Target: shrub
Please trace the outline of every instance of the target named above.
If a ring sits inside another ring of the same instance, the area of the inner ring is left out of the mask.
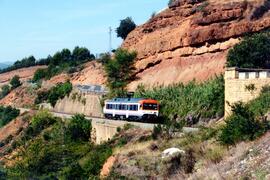
[[[249,110],[253,112],[256,117],[260,116],[264,117],[267,112],[270,108],[270,86],[266,86],[262,88],[260,96],[257,98],[248,103],[249,109]]]
[[[47,111],[41,111],[37,113],[31,120],[31,129],[33,129],[28,131],[30,132],[29,134],[31,135],[31,130],[34,135],[35,135],[39,133],[44,129],[55,123],[57,119],[56,117],[53,117],[53,115]]]
[[[105,144],[103,144],[96,147],[89,153],[87,155],[85,158],[86,162],[82,165],[82,168],[86,171],[88,175],[95,175],[95,176],[99,175],[101,169],[106,160],[112,155],[112,149],[109,145]]]
[[[9,85],[6,85],[2,86],[1,90],[2,89],[0,98],[2,99],[3,98],[6,96],[10,93],[10,86]]]
[[[69,124],[68,123],[67,131],[68,137],[69,135],[72,140],[79,140],[88,141],[90,138],[91,129],[92,129],[91,125],[91,121],[87,120],[83,114],[75,114],[77,115],[73,116]]]
[[[37,96],[35,100],[35,104],[39,104],[47,100],[49,96],[49,93],[51,92],[47,91],[39,91],[37,94]]]
[[[117,37],[121,37],[122,39],[126,39],[126,38],[130,32],[134,30],[136,28],[136,24],[134,22],[131,17],[128,17],[122,20],[120,20],[120,24],[118,28],[116,29]]]
[[[80,165],[77,163],[72,163],[70,166],[64,167],[62,171],[60,173],[60,179],[81,179],[81,177],[84,172]]]
[[[118,133],[121,132],[122,128],[121,130],[121,127],[117,127],[117,131]]]
[[[270,40],[269,33],[258,33],[260,34],[255,34],[251,36],[245,37],[243,41],[236,45],[229,51],[227,59],[227,67],[251,68],[268,68],[270,67],[269,63],[270,55]]]
[[[34,74],[32,81],[34,82],[38,82],[38,81],[43,79],[47,77],[48,76],[48,72],[47,69],[37,69]]]
[[[117,146],[122,147],[128,143],[128,138],[129,137],[123,136],[118,139]]]
[[[223,128],[220,137],[220,141],[224,144],[231,145],[236,143],[240,141],[251,140],[253,140],[263,134],[266,130],[266,125],[263,123],[255,119],[255,116],[253,112],[249,110],[248,106],[240,102],[232,106],[232,112],[233,114],[226,120],[226,124]]]
[[[19,116],[20,112],[18,109],[13,108],[10,106],[5,107],[1,106],[0,107],[0,128],[4,126],[10,122],[10,121],[14,119],[18,116]]]
[[[20,79],[18,75],[16,75],[11,79],[10,84],[12,89],[14,89],[22,85],[22,82],[21,84]]]
[[[59,84],[52,88],[49,92],[48,99],[48,101],[53,107],[57,104],[56,103],[59,99],[63,99],[66,95],[69,95],[72,90],[72,84],[70,82],[66,82],[66,83]]]

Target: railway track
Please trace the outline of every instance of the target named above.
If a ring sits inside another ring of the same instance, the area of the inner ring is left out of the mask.
[[[103,117],[87,116],[86,115],[86,119],[91,120],[92,120],[93,123],[102,124],[106,124],[112,126],[118,127],[123,126],[126,124],[130,124],[141,128],[143,129],[147,129],[152,130],[153,128],[156,124],[154,123],[149,123],[137,122],[129,121],[117,120],[107,119]],[[53,115],[58,117],[65,118],[70,118],[76,114],[65,113],[61,112],[50,111]],[[18,108],[21,112],[21,113],[29,111],[31,111],[31,109],[22,108]]]
[[[115,120],[108,119],[101,117],[90,116],[86,116],[86,120],[87,119],[92,121],[92,123],[100,124],[117,127],[121,127],[125,125],[126,124],[130,124],[138,127],[144,129],[149,130],[153,130],[153,127],[158,124],[152,123],[135,122],[131,121]],[[75,115],[74,114],[64,113],[60,112],[50,111],[52,114],[58,117],[65,118],[70,118]],[[197,132],[198,130],[198,128],[187,127],[183,127],[183,132],[188,133]],[[22,112],[21,113],[32,110],[30,109],[20,108],[16,108],[18,109]]]

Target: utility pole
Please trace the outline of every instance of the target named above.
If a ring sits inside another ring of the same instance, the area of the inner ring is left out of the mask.
[[[111,54],[112,48],[112,29],[113,28],[109,27],[109,54]]]

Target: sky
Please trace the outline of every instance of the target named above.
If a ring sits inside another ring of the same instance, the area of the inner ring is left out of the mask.
[[[109,27],[113,28],[112,41],[112,47],[117,48],[121,44],[122,40],[116,37],[115,29],[119,26],[120,20],[130,16],[134,21],[138,25],[145,23],[150,17],[153,12],[158,12],[166,7],[168,1],[164,0],[0,0],[0,62],[13,62],[28,56],[33,55],[38,59],[47,56],[65,48],[73,49],[76,46],[87,47],[93,54],[97,54],[108,51],[109,47]]]

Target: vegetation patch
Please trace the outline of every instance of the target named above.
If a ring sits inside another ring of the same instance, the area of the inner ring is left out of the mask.
[[[84,115],[82,114],[76,114],[76,115],[72,117],[70,122],[67,128],[67,131],[70,136],[70,139],[75,140],[83,140],[85,141],[90,140],[90,133],[92,128],[91,125],[91,121],[86,120]]]
[[[139,97],[150,98],[155,99],[159,101],[161,105],[160,110],[161,115],[170,120],[175,119],[183,119],[190,122],[194,121],[195,122],[202,118],[213,118],[222,117],[224,113],[224,81],[223,76],[219,76],[214,79],[204,83],[199,83],[199,84],[194,81],[191,82],[186,85],[182,84],[182,83],[165,87],[161,86],[148,90],[143,86],[138,87],[135,93],[135,97]]]
[[[10,81],[8,85],[6,85],[2,86],[1,90],[2,90],[0,94],[0,99],[2,99],[8,95],[11,91],[12,90],[22,85],[22,84],[18,75],[15,75]]]
[[[269,32],[263,32],[265,33],[260,33],[249,36],[246,36],[243,41],[242,41],[229,51],[227,59],[227,67],[251,68],[269,68],[270,66],[269,62],[270,56],[270,39]]]
[[[0,128],[6,125],[7,124],[12,120],[19,116],[20,112],[18,109],[13,108],[10,106],[6,107],[0,106]]]
[[[111,95],[109,95],[113,97],[118,96],[122,96],[126,95],[126,88],[127,84],[131,81],[133,73],[135,69],[134,65],[134,61],[137,55],[136,52],[130,52],[124,49],[119,49],[115,52],[115,56],[112,60],[111,57],[106,56],[104,57],[105,65],[105,69],[108,79],[108,85],[111,91]]]
[[[70,119],[64,121],[60,118],[55,117],[46,111],[41,111],[32,118],[30,120],[30,125],[18,141],[18,147],[20,146],[15,164],[9,168],[1,169],[1,173],[8,179],[89,179],[97,179],[99,176],[100,170],[107,159],[112,153],[112,148],[110,144],[94,145],[89,141],[91,132],[91,121],[85,119],[84,115],[77,114]]]
[[[10,81],[11,88],[14,89],[22,85],[22,82],[21,84],[20,79],[18,75],[15,75]]]
[[[268,86],[263,88],[260,96],[254,100],[246,104],[240,103],[242,102],[237,103],[232,106],[232,115],[226,120],[226,124],[223,128],[220,137],[221,142],[229,145],[234,144],[240,141],[253,140],[265,133],[269,128],[269,123],[265,115],[270,109],[270,102],[269,104],[270,96],[270,89]]]
[[[95,59],[95,56],[92,54],[90,52],[87,48],[76,46],[72,52],[68,49],[64,49],[61,51],[57,52],[53,55],[52,56],[50,55],[46,58],[42,58],[38,60],[33,56],[30,56],[17,61],[11,66],[7,68],[3,69],[0,70],[0,73],[3,73],[18,69],[23,68],[39,65],[48,65],[49,67],[43,71],[39,70],[37,72],[34,78],[34,81],[36,81],[43,78],[48,78],[48,79],[61,72],[66,71],[68,72],[71,69],[87,61]]]
[[[128,34],[136,28],[136,24],[134,22],[131,17],[128,17],[122,20],[120,20],[120,24],[118,28],[116,29],[117,37],[121,37],[124,41],[127,38]]]
[[[37,94],[37,98],[35,99],[35,103],[38,104],[46,101],[52,105],[54,107],[56,104],[58,100],[62,99],[66,96],[70,94],[73,88],[71,83],[69,81],[67,82],[58,84],[52,88],[48,91],[41,91]]]

